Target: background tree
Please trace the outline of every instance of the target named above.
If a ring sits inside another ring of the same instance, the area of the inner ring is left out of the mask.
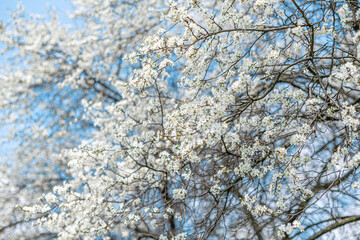
[[[39,190],[33,182],[22,189],[33,193],[32,199],[46,191],[41,204],[22,208],[30,218],[39,218],[39,224],[60,239],[95,238],[126,239],[298,239],[337,238],[340,230],[343,238],[357,238],[359,233],[355,226],[360,217],[353,209],[359,209],[358,187],[359,147],[359,99],[358,21],[357,2],[313,1],[236,1],[196,0],[175,2],[147,1],[120,1],[78,2],[78,13],[85,22],[80,30],[63,32],[61,26],[45,28],[25,20],[19,15],[14,16],[15,24],[9,26],[3,35],[9,50],[14,49],[21,63],[20,72],[10,68],[2,77],[5,100],[2,108],[25,122],[23,131],[16,129],[22,137],[30,130],[29,140],[22,138],[19,144],[27,149],[45,149],[46,155],[37,153],[30,158],[26,150],[18,151],[30,160],[21,162],[24,170],[32,173],[40,171],[43,176],[56,176],[54,182],[41,182]],[[35,131],[30,126],[34,121],[48,131]],[[31,35],[30,25],[47,35]],[[54,138],[59,123],[63,127],[61,138]],[[31,163],[54,164],[43,169]],[[6,173],[9,185],[14,183],[12,174]],[[56,94],[56,98],[48,98],[47,92]],[[20,200],[26,199],[19,194],[12,194]],[[38,117],[45,112],[50,112],[47,117]],[[16,157],[13,164],[18,163],[22,157]],[[19,175],[32,179],[25,173]],[[81,139],[87,140],[78,145]]]
[[[81,103],[95,100],[105,103],[117,102],[122,97],[113,85],[126,80],[130,67],[122,59],[124,53],[128,51],[153,29],[158,22],[161,14],[158,10],[149,12],[149,5],[155,9],[161,1],[147,1],[143,2],[133,1],[126,2],[94,1],[90,3],[83,1],[73,1],[76,11],[70,16],[76,23],[71,26],[65,26],[59,22],[54,12],[49,12],[48,16],[26,15],[24,9],[20,6],[18,11],[12,15],[12,20],[5,24],[0,36],[3,55],[7,62],[1,70],[0,92],[1,100],[1,122],[4,130],[9,132],[2,149],[5,153],[1,162],[1,195],[0,199],[2,212],[0,219],[0,238],[13,239],[30,238],[37,239],[41,236],[48,240],[50,232],[37,226],[29,232],[30,223],[24,224],[24,214],[16,209],[16,205],[27,205],[37,200],[44,193],[50,191],[53,186],[60,184],[70,177],[66,171],[68,160],[61,155],[64,150],[74,148],[96,131],[93,120],[87,120],[82,117],[85,109]],[[29,219],[37,220],[37,217]],[[14,153],[10,154],[12,148]]]

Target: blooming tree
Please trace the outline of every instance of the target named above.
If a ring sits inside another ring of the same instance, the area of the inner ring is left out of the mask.
[[[359,220],[358,172],[360,160],[359,143],[360,72],[358,54],[360,12],[357,2],[278,0],[250,0],[126,1],[119,0],[93,1],[76,0],[74,18],[80,18],[80,29],[66,28],[57,22],[54,15],[52,21],[24,17],[22,10],[13,17],[13,21],[1,34],[11,61],[19,61],[18,67],[11,66],[1,75],[1,106],[10,125],[14,125],[14,141],[19,141],[17,154],[2,172],[5,185],[1,201],[10,215],[2,224],[2,232],[20,232],[23,216],[14,209],[16,204],[29,220],[36,220],[33,232],[28,233],[68,239],[263,239],[299,239],[336,238],[341,230],[341,238],[356,238],[359,233],[355,226]],[[40,195],[40,202],[33,204]]]

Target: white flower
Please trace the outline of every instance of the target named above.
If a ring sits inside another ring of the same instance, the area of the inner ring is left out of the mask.
[[[182,189],[174,189],[173,192],[173,198],[176,199],[182,200],[185,199],[186,193],[187,191],[185,189],[181,188]]]
[[[221,187],[217,184],[216,184],[212,186],[210,190],[212,194],[213,193],[214,195],[218,195],[220,193]]]
[[[301,134],[296,134],[292,136],[290,142],[293,145],[300,145],[305,143],[307,139],[305,135]]]

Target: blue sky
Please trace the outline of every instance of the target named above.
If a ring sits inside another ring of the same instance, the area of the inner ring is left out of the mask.
[[[51,6],[57,7],[56,8],[62,22],[67,23],[66,14],[67,11],[71,11],[73,8],[71,5],[70,0],[24,0],[20,1],[25,8],[26,12],[28,13],[32,13],[45,14],[47,9]],[[0,0],[0,21],[4,22],[5,23],[10,17],[9,11],[15,11],[17,7],[17,5],[19,1],[15,0]]]

